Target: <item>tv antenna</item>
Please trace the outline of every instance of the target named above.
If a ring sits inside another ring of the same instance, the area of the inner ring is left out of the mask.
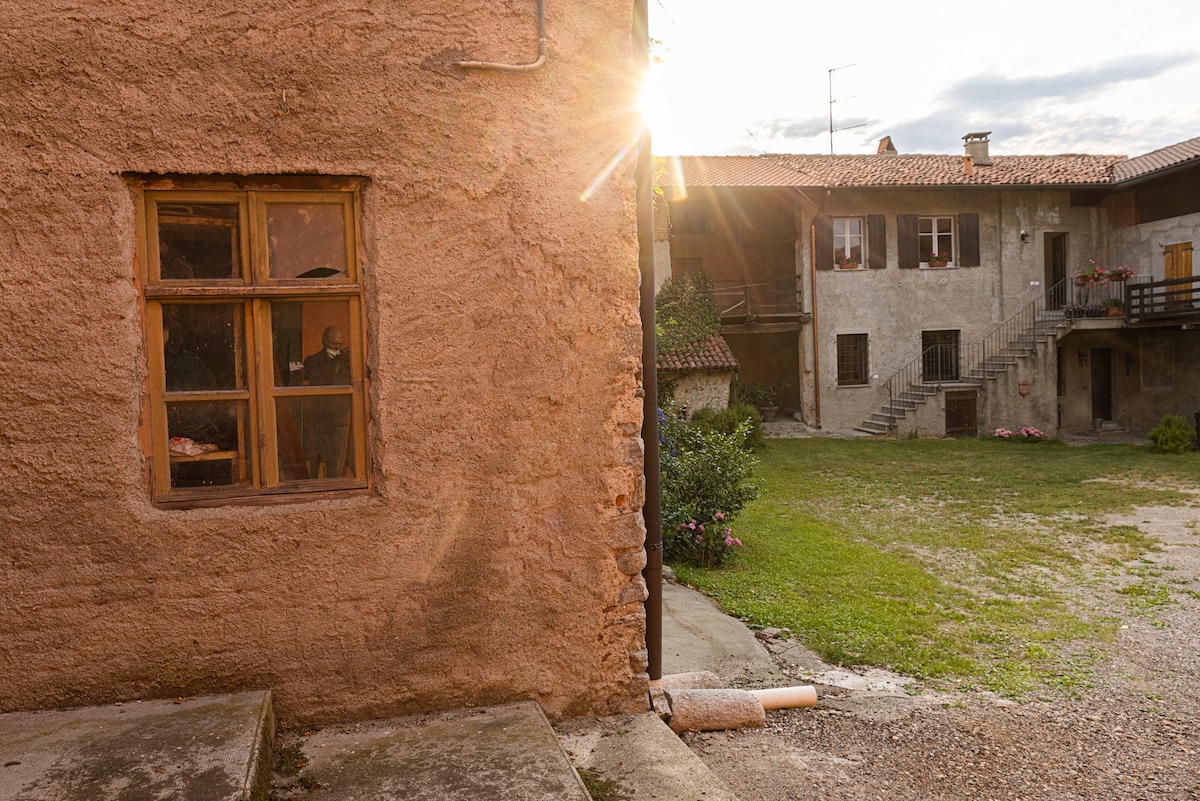
[[[829,100],[829,122],[830,154],[834,155],[834,133],[837,132],[865,126],[865,123],[835,129],[833,118],[833,104],[836,102],[833,96],[832,85],[832,75],[836,71],[856,66],[855,64],[848,64],[828,70]],[[853,97],[846,99],[853,99]]]

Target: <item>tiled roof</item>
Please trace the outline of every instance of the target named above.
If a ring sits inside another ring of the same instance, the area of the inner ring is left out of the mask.
[[[776,156],[770,157],[820,180],[819,186],[919,186],[940,185],[963,186],[1033,186],[1106,184],[1111,182],[1113,166],[1124,160],[1124,156],[1070,155],[1045,156],[992,156],[990,166],[974,164],[969,175],[965,169],[963,156],[919,155]]]
[[[662,371],[680,371],[697,370],[720,371],[737,371],[740,367],[724,339],[719,334],[715,334],[705,341],[699,350],[689,353],[673,353],[660,355],[657,361],[657,370]]]
[[[1063,155],[1049,156],[991,156],[991,166],[973,165],[970,175],[966,174],[963,156],[927,155],[776,155],[750,156],[694,156],[678,157],[686,186],[785,187],[973,186],[1070,186],[1111,184],[1115,166],[1127,160],[1124,156]],[[667,159],[668,169],[661,179],[664,186],[673,186],[678,178]]]
[[[1114,167],[1114,179],[1119,182],[1139,177],[1193,160],[1200,159],[1200,136],[1180,143],[1159,149],[1147,154],[1130,159]]]
[[[787,187],[814,185],[812,180],[786,165],[767,156],[685,156],[681,157],[665,157],[662,162],[665,172],[660,170],[660,186],[678,186],[681,173],[683,185],[690,187]]]

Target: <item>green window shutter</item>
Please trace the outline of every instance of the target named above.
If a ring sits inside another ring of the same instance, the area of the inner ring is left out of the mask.
[[[918,228],[918,215],[897,215],[898,264],[902,268],[918,268],[920,263]]]
[[[885,269],[887,264],[886,241],[886,215],[867,215],[868,256],[868,268],[873,269]]]
[[[958,237],[959,257],[957,262],[958,266],[967,267],[980,266],[981,261],[980,256],[979,219],[978,214],[968,213],[958,214]]]
[[[830,270],[834,269],[832,217],[823,215],[814,218],[814,237],[816,269],[825,270]]]

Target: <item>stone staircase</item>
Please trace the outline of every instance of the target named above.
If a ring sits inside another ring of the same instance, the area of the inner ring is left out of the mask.
[[[1046,298],[1041,298],[1000,326],[978,345],[961,348],[958,356],[960,364],[971,364],[955,381],[927,381],[922,378],[922,366],[933,348],[922,354],[888,379],[889,400],[876,412],[853,429],[871,435],[890,433],[897,423],[946,387],[974,387],[986,390],[988,382],[997,379],[1022,360],[1034,354],[1040,344],[1056,340],[1069,330],[1070,322],[1061,310],[1046,310]]]

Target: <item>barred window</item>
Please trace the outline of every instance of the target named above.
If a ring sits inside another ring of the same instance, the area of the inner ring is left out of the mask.
[[[837,336],[837,378],[839,386],[863,385],[869,383],[868,374],[869,364],[868,353],[869,341],[868,334],[843,334]]]

